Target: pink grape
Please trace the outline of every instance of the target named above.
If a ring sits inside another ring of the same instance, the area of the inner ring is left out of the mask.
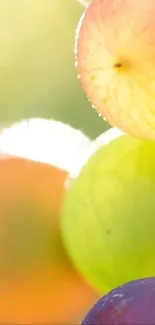
[[[100,299],[90,310],[80,325],[136,325],[155,325],[155,277],[151,277],[149,278],[145,278],[132,281],[124,284],[111,291]]]

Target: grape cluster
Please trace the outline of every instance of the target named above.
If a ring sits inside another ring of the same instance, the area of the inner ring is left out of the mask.
[[[155,141],[155,58],[154,54],[155,42],[155,30],[154,26],[155,6],[155,0],[92,0],[82,17],[77,29],[76,46],[76,65],[81,85],[90,101],[99,114],[113,126],[117,127],[127,134],[107,144],[105,139],[104,145],[88,162],[81,172],[79,178],[72,187],[70,196],[64,210],[63,228],[66,246],[74,262],[84,276],[104,295],[92,308],[81,323],[83,325],[140,325],[155,324],[155,276],[155,241]]]

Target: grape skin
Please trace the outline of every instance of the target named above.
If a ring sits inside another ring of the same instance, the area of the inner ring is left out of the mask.
[[[81,325],[140,325],[155,325],[155,277],[151,277],[149,278],[145,278],[132,281],[124,284],[111,291],[100,299],[90,310],[83,320]]]

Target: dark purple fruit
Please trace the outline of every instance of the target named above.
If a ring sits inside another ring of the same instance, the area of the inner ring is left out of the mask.
[[[155,325],[155,277],[149,277],[151,278],[146,278],[132,281],[123,285],[122,285],[111,291],[100,299],[91,309],[85,317],[81,324],[82,325],[131,325]]]

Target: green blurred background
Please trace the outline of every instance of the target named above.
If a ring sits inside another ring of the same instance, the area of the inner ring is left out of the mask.
[[[0,144],[0,230],[0,323],[28,324],[29,323],[78,324],[91,305],[96,301],[98,294],[79,274],[69,259],[67,252],[64,248],[60,228],[62,202],[68,191],[67,185],[69,173],[77,171],[91,142],[80,132],[76,132],[75,128],[80,130],[88,136],[94,138],[109,128],[92,107],[81,88],[75,67],[74,54],[75,30],[85,8],[76,0],[0,0]],[[21,120],[37,117],[44,118],[45,120],[38,119],[32,123],[20,123],[9,130],[5,127]],[[30,237],[34,242],[34,247],[37,247],[33,263],[31,259],[31,252]],[[61,121],[74,127],[70,129],[62,123],[57,123],[53,120]],[[38,229],[38,219],[44,224]],[[21,262],[24,258],[25,268],[21,268]],[[14,252],[12,255],[12,237],[14,242]],[[63,167],[59,162],[63,160]],[[16,265],[12,270],[11,265]],[[50,123],[45,119],[51,119]],[[62,249],[60,253],[59,244]]]
[[[80,86],[74,63],[74,44],[75,30],[81,15],[84,10],[83,6],[75,0],[68,0],[64,1],[60,0],[7,0],[0,2],[0,108],[0,119],[1,123],[9,123],[22,118],[37,117],[51,118],[62,121],[72,126],[81,130],[92,139],[104,131],[109,127],[91,106]]]

